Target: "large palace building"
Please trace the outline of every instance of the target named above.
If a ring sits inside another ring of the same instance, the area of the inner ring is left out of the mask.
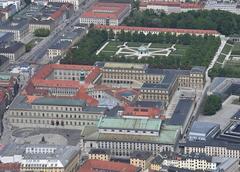
[[[119,63],[109,62],[96,62],[95,66],[77,65],[50,64],[44,66],[37,71],[20,93],[13,101],[9,108],[6,118],[13,127],[29,127],[52,128],[78,129],[82,130],[84,126],[95,125],[100,118],[108,114],[108,110],[117,106],[128,107],[132,107],[137,101],[152,102],[160,101],[163,106],[161,109],[167,107],[177,89],[181,87],[185,87],[195,89],[203,89],[205,82],[205,67],[194,67],[190,70],[160,69],[149,68],[148,64]],[[155,115],[160,116],[159,108]]]
[[[97,62],[96,65],[101,67],[102,77],[102,84],[110,85],[113,87],[120,87],[135,88],[139,89],[141,93],[140,92],[139,100],[150,100],[148,101],[156,100],[160,100],[169,103],[173,95],[177,88],[182,87],[186,87],[196,89],[203,89],[205,82],[205,68],[197,66],[192,68],[191,70],[162,69],[157,69],[149,68],[147,64],[120,63],[108,62],[107,63]]]
[[[100,71],[99,67],[75,65],[66,65],[50,64],[42,67],[33,77],[28,83],[26,87],[22,90],[21,94],[16,97],[9,108],[7,117],[11,125],[15,127],[32,127],[51,128],[82,129],[86,125],[95,125],[96,121],[104,114],[106,109],[102,107],[97,107],[98,101],[90,96],[86,93],[87,89],[93,84],[99,82]]]

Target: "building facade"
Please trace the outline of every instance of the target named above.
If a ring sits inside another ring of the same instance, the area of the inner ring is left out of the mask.
[[[24,97],[26,96],[17,96],[13,101],[9,108],[8,113],[7,119],[10,125],[14,127],[18,127],[22,128],[26,127],[35,128],[50,128],[73,129],[77,129],[82,130],[86,126],[92,126],[96,125],[97,121],[104,115],[106,108],[91,107],[87,106],[84,101],[78,99],[76,100],[68,98],[43,98],[39,97],[39,98],[32,96]]]
[[[73,172],[77,170],[79,166],[80,158],[80,154],[79,150],[75,147],[71,146],[59,146],[40,144],[34,145],[22,144],[24,145],[9,144],[4,147],[0,152],[0,158],[2,163],[19,163],[20,165],[20,172],[24,172],[41,171],[49,172],[53,171],[58,172]]]
[[[14,39],[15,41],[19,41],[25,36],[26,36],[29,31],[29,24],[27,20],[14,20],[16,21],[8,22],[7,22],[0,26],[0,31],[3,32],[10,32],[14,33]]]
[[[149,68],[147,64],[122,63],[107,62],[101,64],[95,63],[101,67],[102,77],[102,84],[108,85],[114,87],[126,87],[135,88],[140,90],[139,100],[160,100],[164,101],[168,103],[171,101],[172,97],[176,90],[180,87],[185,87],[195,89],[203,89],[205,82],[205,67],[194,67],[190,70],[161,69],[155,69]]]
[[[116,118],[112,118],[106,117],[100,119],[95,130],[91,129],[92,134],[86,132],[90,129],[86,127],[81,134],[82,137],[81,142],[81,146],[83,151],[88,152],[93,148],[102,149],[109,149],[113,157],[118,157],[129,158],[131,154],[135,151],[146,151],[151,152],[154,156],[161,152],[168,151],[174,151],[179,135],[179,129],[177,126],[163,125],[161,119],[136,119]]]
[[[97,25],[108,25],[117,26],[121,24],[126,17],[130,14],[131,10],[131,4],[115,3],[104,3],[98,2],[94,4],[90,7],[90,8],[80,16],[80,23],[84,24],[88,24],[88,25],[92,24]]]

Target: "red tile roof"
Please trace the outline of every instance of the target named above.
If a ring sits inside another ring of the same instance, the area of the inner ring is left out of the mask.
[[[111,171],[109,170],[116,172],[137,172],[137,167],[134,166],[126,163],[114,162],[98,160],[88,160],[82,165],[84,166],[80,167],[79,172],[90,172],[107,171]]]
[[[137,107],[125,106],[124,109],[123,116],[135,116],[144,117],[153,118],[160,117],[160,112],[161,112],[160,108],[156,108],[150,107],[149,108],[145,107]]]
[[[204,6],[202,4],[198,3],[189,3],[185,2],[187,3],[175,2],[171,2],[157,1],[153,1],[147,2],[143,1],[140,3],[140,7],[147,7],[147,5],[163,6],[176,7],[184,8],[197,9],[202,9]]]
[[[156,28],[144,27],[140,27],[122,26],[114,26],[100,25],[96,25],[95,28],[98,29],[111,29],[115,31],[122,31],[120,30],[129,31],[134,31],[151,32],[167,32],[179,34],[187,34],[185,33],[192,34],[197,34],[202,35],[206,34],[211,35],[220,35],[220,33],[218,31],[214,30],[208,30],[190,29],[185,29],[167,28]]]
[[[20,171],[20,163],[0,163],[0,171],[16,171],[16,172]]]
[[[48,96],[48,89],[51,88],[73,88],[78,90],[77,94],[72,97],[74,97],[79,98],[84,100],[90,105],[97,105],[98,101],[90,96],[88,95],[86,90],[90,83],[91,84],[100,75],[100,71],[99,67],[83,65],[70,65],[54,64],[50,64],[44,66],[38,71],[37,72],[29,82],[21,94],[28,95]],[[72,70],[87,71],[88,74],[85,76],[85,80],[83,84],[78,81],[74,80],[57,80],[45,79],[55,70]],[[42,89],[45,88],[47,89]]]
[[[105,3],[97,2],[94,4],[86,11],[80,16],[83,18],[102,18],[107,19],[105,18],[114,19],[119,19],[121,14],[124,10],[130,6],[130,4],[120,3]]]

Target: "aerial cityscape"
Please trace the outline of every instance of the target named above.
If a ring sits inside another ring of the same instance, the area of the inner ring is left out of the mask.
[[[240,172],[240,1],[236,0],[0,0],[0,172],[195,172]]]

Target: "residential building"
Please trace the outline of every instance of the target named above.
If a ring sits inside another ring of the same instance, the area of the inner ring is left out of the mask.
[[[0,0],[0,6],[1,8],[5,8],[10,5],[12,5],[16,6],[17,10],[20,10],[21,8],[21,0]]]
[[[162,168],[162,163],[164,159],[161,155],[157,155],[151,162],[150,165],[150,170],[156,171],[160,171]]]
[[[153,159],[153,157],[151,152],[146,152],[136,151],[132,153],[131,152],[130,159],[130,164],[136,167],[138,167],[142,169],[142,171],[144,171],[149,168],[151,160]]]
[[[51,31],[55,28],[55,24],[53,20],[49,19],[51,20],[42,20],[40,19],[34,18],[30,20],[29,25],[29,32],[33,32],[38,29],[47,29]]]
[[[177,156],[173,159],[167,159],[163,160],[162,165],[162,166],[173,167],[180,169],[183,169],[197,171],[217,171],[232,172],[229,170],[234,170],[234,171],[238,169],[238,162],[240,161],[235,158],[223,158],[206,156],[205,154],[200,153],[191,153],[193,154]]]
[[[14,38],[14,34],[10,32],[0,32],[0,47],[4,47],[7,43],[8,46],[12,41],[13,43]]]
[[[73,4],[75,10],[79,9],[80,4],[84,1],[82,0],[46,0],[49,2],[65,3],[67,3]]]
[[[88,160],[80,167],[79,172],[85,172],[102,171],[107,171],[122,172],[126,171],[127,172],[139,172],[142,170],[138,168],[126,163],[116,162],[107,161],[99,160]]]
[[[117,26],[121,24],[126,17],[130,14],[131,8],[131,4],[119,3],[108,3],[96,2],[86,11],[80,16],[80,23],[84,24],[88,24],[88,25],[92,24],[97,25],[108,25]]]
[[[162,124],[162,120],[158,119],[135,119],[112,117],[101,117],[97,125],[97,128],[91,127],[85,127],[81,134],[82,138],[81,143],[82,150],[87,153],[93,148],[102,149],[110,149],[112,157],[129,158],[131,154],[135,151],[146,151],[150,152],[154,155],[158,154],[165,151],[174,151],[179,135],[179,126],[174,126]]]
[[[95,159],[105,161],[110,161],[111,157],[110,151],[105,149],[91,149],[89,153],[88,154],[88,159]]]
[[[20,163],[0,163],[0,171],[9,172],[20,172]]]
[[[68,51],[71,46],[71,42],[69,41],[59,41],[48,48],[48,57],[50,61],[54,61],[54,59],[56,59],[58,57],[63,57],[67,51]]]
[[[185,154],[198,153],[203,153],[209,156],[226,157],[231,158],[235,158],[239,159],[240,157],[240,151],[239,144],[235,143],[230,143],[225,141],[217,140],[213,139],[215,140],[201,141],[188,141],[184,144],[180,146],[183,147],[184,151]]]
[[[41,144],[33,145],[25,144],[21,145],[13,144],[14,143],[6,145],[0,150],[0,158],[2,163],[19,163],[20,165],[20,171],[28,172],[35,171],[56,171],[69,172],[76,171],[78,168],[80,160],[80,153],[78,148],[71,146],[63,146],[49,145]]]
[[[5,47],[0,48],[0,55],[4,56],[8,58],[10,63],[13,63],[14,62],[21,56],[26,52],[25,45],[23,43],[19,42],[14,42],[9,45],[5,45]]]
[[[29,22],[27,20],[23,20],[23,19],[21,20],[16,20],[5,22],[4,24],[0,25],[0,31],[3,32],[10,32],[14,33],[14,39],[15,41],[19,41],[28,33],[29,29]]]
[[[133,32],[141,33],[141,32],[145,34],[146,35],[150,33],[153,34],[166,33],[175,34],[176,36],[186,34],[194,35],[198,36],[202,36],[206,35],[215,36],[217,37],[221,35],[220,34],[218,31],[214,30],[208,30],[190,29],[185,29],[167,28],[156,28],[142,27],[124,26],[120,26],[96,25],[95,28],[98,29],[103,29],[108,31],[112,30],[114,33],[115,34],[119,33],[122,31],[126,32],[130,32],[135,33]]]

